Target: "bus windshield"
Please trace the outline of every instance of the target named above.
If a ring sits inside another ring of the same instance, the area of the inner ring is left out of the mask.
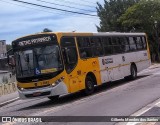
[[[37,47],[31,48],[33,49],[28,49],[21,51],[19,51],[15,52],[16,62],[17,77],[21,77],[19,78],[25,77],[29,77],[33,76],[38,75],[49,73],[52,73],[63,69],[62,61],[59,53],[59,49],[58,45],[47,45],[49,46],[44,45],[46,46]]]

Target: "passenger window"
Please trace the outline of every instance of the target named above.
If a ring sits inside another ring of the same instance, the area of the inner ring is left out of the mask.
[[[129,52],[130,49],[129,44],[127,37],[121,37],[120,39],[121,43],[121,47],[123,52]]]
[[[142,50],[143,48],[143,44],[141,38],[142,37],[135,37],[135,39],[137,47],[138,50]]]
[[[143,49],[147,49],[146,38],[144,37],[142,37]]]
[[[73,70],[76,65],[78,61],[78,58],[76,48],[75,41],[74,37],[63,37],[61,40],[61,45],[63,57],[65,63],[65,67],[68,74],[69,73]]]
[[[93,37],[89,40],[91,41],[93,54],[95,57],[98,56],[102,56],[103,54],[103,50],[101,42],[101,38],[97,37]]]
[[[90,44],[89,37],[78,37],[77,40],[79,51],[80,57],[83,58],[89,58],[93,56],[91,42]]]
[[[129,37],[129,39],[130,51],[135,51],[136,49],[136,45],[135,41],[133,37]]]
[[[78,43],[78,47],[82,48],[83,47],[90,47],[91,45],[90,44],[89,37],[78,37],[77,39]]]
[[[122,51],[120,39],[119,37],[113,37],[112,40],[112,44],[114,49],[114,53],[122,53]]]
[[[113,54],[113,49],[114,49],[111,43],[111,37],[102,37],[102,43],[104,50],[105,55],[109,55]]]

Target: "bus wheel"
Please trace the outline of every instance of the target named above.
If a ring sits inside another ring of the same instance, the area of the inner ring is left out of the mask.
[[[131,75],[130,76],[131,80],[132,80],[136,79],[137,75],[137,70],[135,65],[131,65]]]
[[[85,94],[88,95],[92,94],[94,91],[94,84],[93,79],[89,76],[87,76],[85,80]]]
[[[57,96],[52,96],[48,97],[50,100],[56,102],[54,101],[58,101],[59,97],[59,95],[55,95]]]

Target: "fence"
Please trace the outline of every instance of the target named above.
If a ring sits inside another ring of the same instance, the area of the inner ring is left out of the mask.
[[[11,82],[13,83],[0,84],[0,96],[1,96],[12,93],[16,91],[17,91],[16,82]]]

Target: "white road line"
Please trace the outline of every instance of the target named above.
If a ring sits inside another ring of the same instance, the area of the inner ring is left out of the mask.
[[[160,104],[160,98],[144,107],[131,115],[129,116],[140,116],[154,107]],[[127,123],[125,123],[123,122],[123,123],[120,123],[120,122],[115,125],[135,125],[137,124],[140,125],[140,123],[142,123],[142,124],[145,125],[145,124],[143,124],[144,122],[127,122]],[[156,122],[150,122],[150,124],[149,125],[154,125]],[[147,124],[146,125],[147,125]]]
[[[0,103],[0,107],[9,103],[19,99],[19,97],[12,99],[2,103]]]

